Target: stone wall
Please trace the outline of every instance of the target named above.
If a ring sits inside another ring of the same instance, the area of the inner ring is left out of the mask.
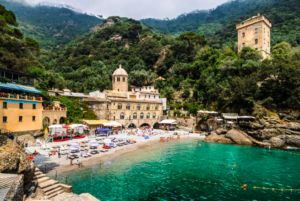
[[[24,196],[24,190],[23,188],[24,184],[24,180],[23,175],[18,175],[17,178],[12,185],[4,201],[22,201]]]

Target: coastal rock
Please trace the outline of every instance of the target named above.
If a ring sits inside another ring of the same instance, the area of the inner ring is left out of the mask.
[[[276,129],[272,128],[268,129],[265,129],[260,131],[260,135],[259,136],[262,140],[266,139],[268,140],[272,138],[273,137],[275,137],[282,134]]]
[[[286,139],[285,135],[280,135],[282,136],[272,137],[270,140],[270,142],[271,146],[275,148],[286,147],[286,141],[285,137]]]
[[[238,144],[245,145],[251,145],[253,144],[251,140],[247,137],[246,138],[247,134],[242,132],[243,131],[239,131],[235,129],[231,129],[233,130],[228,131],[226,135],[225,136],[225,137],[230,139],[236,143]]]
[[[289,125],[284,123],[285,124],[276,124],[276,128],[278,128],[285,129],[289,127]]]
[[[215,132],[214,131],[204,139],[204,142],[214,142],[218,143],[231,144],[235,144],[235,142],[234,142],[230,139],[225,137],[225,135],[219,135]]]
[[[263,129],[264,127],[264,125],[262,125],[259,123],[253,123],[252,126],[253,129]]]
[[[296,135],[286,135],[286,144],[291,146],[300,147],[300,136]]]
[[[219,135],[228,133],[227,132],[227,130],[223,128],[218,128],[216,131],[216,133]]]
[[[25,194],[27,194],[29,190],[34,184],[32,183],[32,179],[34,175],[34,169],[35,168],[31,169],[31,162],[27,155],[20,145],[17,144],[15,140],[8,140],[7,143],[6,147],[0,155],[0,173],[21,174],[25,175],[24,176],[24,190]]]
[[[294,131],[300,130],[300,123],[295,122],[291,122],[288,124],[288,128],[291,130],[296,130]]]
[[[259,122],[261,125],[265,125],[266,124],[266,120],[262,119],[260,119]]]

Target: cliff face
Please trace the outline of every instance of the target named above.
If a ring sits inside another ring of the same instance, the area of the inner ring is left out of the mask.
[[[29,193],[29,189],[33,186],[35,186],[36,185],[32,183],[32,179],[34,175],[34,167],[32,170],[30,164],[31,162],[24,150],[13,140],[8,139],[4,150],[2,146],[2,150],[3,149],[2,153],[0,153],[0,173],[21,174],[24,176],[24,190],[25,194]]]

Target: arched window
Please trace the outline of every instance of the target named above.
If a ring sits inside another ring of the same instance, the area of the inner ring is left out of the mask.
[[[125,117],[124,113],[121,113],[120,115],[120,119],[125,119]]]
[[[158,106],[157,107],[156,105],[155,110],[158,110]]]
[[[149,119],[150,119],[150,113],[147,113],[147,114],[146,118]]]
[[[150,110],[150,105],[147,105],[146,110]]]
[[[123,82],[125,82],[125,77],[123,77]]]
[[[137,110],[140,110],[141,108],[141,106],[139,104],[137,107]]]
[[[127,104],[126,107],[127,110],[130,110],[130,104]]]
[[[120,77],[119,78],[118,76],[117,81],[120,82]]]
[[[153,113],[153,119],[157,118],[156,117],[156,113]]]
[[[144,114],[142,112],[140,115],[140,119],[143,119],[144,118]]]
[[[118,109],[122,109],[122,104],[118,104]]]
[[[133,119],[137,119],[137,113],[134,113],[133,115]]]

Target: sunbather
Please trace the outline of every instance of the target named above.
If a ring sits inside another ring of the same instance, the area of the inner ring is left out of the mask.
[[[35,150],[33,153],[33,155],[42,155],[40,153]]]

